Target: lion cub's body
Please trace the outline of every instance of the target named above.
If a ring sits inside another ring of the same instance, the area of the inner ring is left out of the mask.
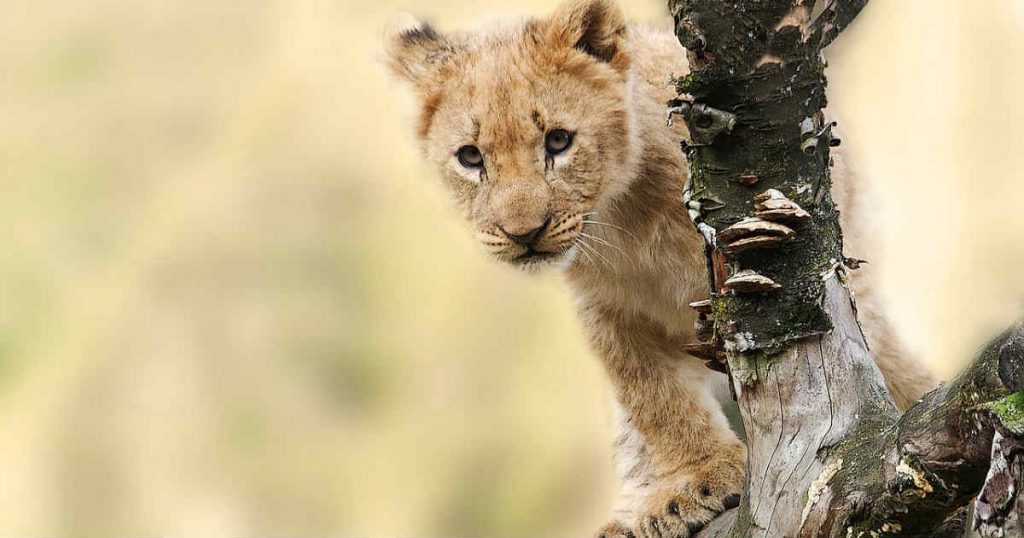
[[[424,25],[412,26],[394,34],[389,50],[392,69],[412,82],[423,100],[418,129],[427,157],[439,165],[447,186],[487,249],[500,259],[528,268],[548,257],[563,268],[591,343],[609,375],[615,391],[618,434],[614,443],[623,491],[603,535],[686,536],[739,498],[744,482],[745,448],[728,425],[710,385],[715,374],[680,349],[693,341],[693,314],[687,303],[708,297],[702,244],[681,202],[687,164],[678,143],[686,133],[665,126],[665,102],[675,95],[667,82],[668,74],[684,74],[687,63],[684,51],[668,30],[626,25],[615,7],[603,0],[581,0],[563,6],[547,20],[531,20],[473,35],[442,36]],[[905,405],[932,384],[921,368],[905,367],[879,318],[870,315],[864,321],[874,352],[898,403]],[[553,128],[572,129],[575,137],[572,149],[554,156],[543,152],[544,134]],[[452,155],[467,143],[479,148],[486,164],[476,169],[460,165]],[[510,240],[510,229],[533,229],[542,223],[539,239],[526,248]],[[857,207],[847,184],[836,189],[847,222]],[[856,244],[847,251],[860,255]],[[875,312],[869,303],[861,311]]]

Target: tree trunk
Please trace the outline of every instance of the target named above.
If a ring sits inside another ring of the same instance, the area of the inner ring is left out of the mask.
[[[1021,536],[1023,502],[1016,496],[1024,472],[1024,414],[1024,385],[1024,323],[1013,328],[986,349],[967,372],[899,415],[863,338],[845,276],[857,263],[843,258],[841,229],[830,191],[831,123],[825,120],[825,63],[821,52],[855,17],[867,0],[669,0],[679,39],[688,51],[691,73],[677,82],[681,98],[671,103],[670,114],[684,117],[692,137],[684,146],[690,162],[690,177],[684,197],[696,226],[705,238],[714,330],[709,345],[724,351],[749,441],[749,480],[742,504],[710,523],[700,536],[830,536],[964,536],[968,502],[980,492],[976,520],[985,535]]]

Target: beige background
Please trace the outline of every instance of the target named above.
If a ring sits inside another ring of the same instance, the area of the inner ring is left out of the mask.
[[[427,15],[448,30],[502,13],[546,13],[553,2],[496,0],[399,1],[273,0],[258,2],[143,0],[7,0],[0,11],[0,528],[1,535],[244,535],[563,536],[584,534],[600,523],[613,490],[604,380],[583,344],[566,295],[554,274],[531,279],[485,261],[450,210],[433,173],[420,161],[406,126],[412,107],[375,63],[378,30],[400,8]],[[1019,0],[876,0],[831,54],[832,102],[847,144],[875,196],[881,251],[859,254],[881,264],[898,324],[933,367],[948,375],[988,336],[1024,310],[1024,176],[1017,161],[1024,149],[1024,6]],[[626,5],[635,19],[658,17],[665,8],[653,0]]]

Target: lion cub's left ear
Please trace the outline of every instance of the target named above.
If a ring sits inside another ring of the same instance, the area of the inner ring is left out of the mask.
[[[630,64],[626,46],[627,26],[625,18],[618,6],[610,0],[568,0],[560,5],[557,9],[545,22],[548,44],[557,47],[571,47],[586,53],[603,62],[607,63],[620,72],[625,72]]]
[[[393,73],[411,83],[416,87],[430,86],[441,73],[443,68],[455,51],[454,44],[428,24],[418,20],[406,13],[395,18],[385,31],[384,46],[387,63]]]

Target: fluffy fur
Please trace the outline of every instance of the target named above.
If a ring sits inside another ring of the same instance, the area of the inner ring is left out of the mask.
[[[686,54],[669,31],[627,24],[618,8],[608,0],[569,0],[547,18],[527,20],[475,33],[446,35],[413,20],[394,29],[387,38],[387,59],[394,73],[409,83],[422,102],[416,129],[426,157],[437,165],[444,182],[488,253],[527,270],[549,265],[560,267],[573,291],[592,347],[600,357],[615,389],[618,432],[614,446],[623,490],[611,518],[600,533],[609,536],[688,536],[738,498],[744,484],[745,448],[728,424],[710,386],[717,375],[678,350],[693,340],[693,315],[687,303],[708,297],[702,245],[680,200],[688,169],[679,144],[686,130],[665,126],[665,102],[674,96],[666,77],[686,73]],[[864,323],[880,366],[899,404],[904,406],[933,385],[932,379],[920,366],[908,364],[882,320],[869,288],[858,282]],[[556,128],[575,133],[570,149],[551,156],[545,149],[545,135]],[[855,197],[842,169],[837,169],[837,196],[847,218],[856,211]],[[477,146],[485,160],[481,168],[466,167],[456,157],[460,146]],[[539,228],[539,239],[527,247],[511,238]]]

